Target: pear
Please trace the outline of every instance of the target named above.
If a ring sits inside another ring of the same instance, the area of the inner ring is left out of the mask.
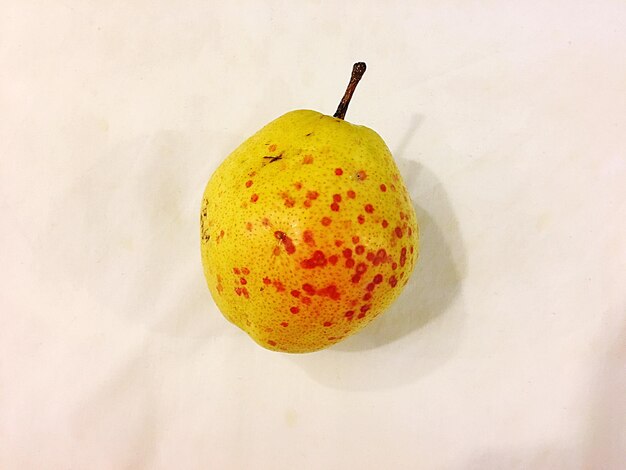
[[[381,137],[371,129],[346,122],[344,117],[353,93],[366,68],[364,62],[354,64],[350,82],[334,117],[309,110],[293,110],[271,122],[245,141],[224,160],[208,182],[201,204],[201,253],[206,281],[215,302],[225,317],[246,332],[260,345],[271,350],[293,353],[311,352],[328,347],[359,331],[390,306],[407,283],[418,257],[418,226],[409,195],[391,154]]]

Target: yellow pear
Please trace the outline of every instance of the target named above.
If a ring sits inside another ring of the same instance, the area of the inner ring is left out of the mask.
[[[359,62],[354,67],[348,88],[334,116],[327,116],[311,110],[292,111],[272,121],[234,150],[217,169],[206,186],[201,207],[201,253],[206,280],[215,302],[225,317],[246,332],[260,345],[271,350],[294,353],[310,352],[326,348],[359,331],[387,308],[397,298],[412,272],[418,256],[418,226],[410,198],[389,149],[379,135],[371,129],[346,122],[344,116],[355,88],[365,70],[365,63]]]

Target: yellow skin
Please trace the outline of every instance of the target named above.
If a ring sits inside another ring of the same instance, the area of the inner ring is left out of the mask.
[[[317,351],[336,343],[363,328],[395,300],[407,282],[418,256],[418,227],[409,196],[390,152],[381,137],[370,129],[310,110],[291,111],[270,123],[238,147],[214,173],[205,190],[201,212],[201,253],[207,284],[217,305],[226,318],[249,334],[259,345],[272,350],[294,353]]]

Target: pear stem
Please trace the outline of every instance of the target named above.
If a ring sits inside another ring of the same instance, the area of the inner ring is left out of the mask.
[[[351,77],[343,98],[342,98],[334,115],[335,118],[344,119],[350,102],[357,85],[361,79],[363,75],[366,70],[366,64],[363,62],[356,62],[353,66]]]

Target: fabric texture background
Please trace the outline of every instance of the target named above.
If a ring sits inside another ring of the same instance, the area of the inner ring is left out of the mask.
[[[0,261],[0,469],[50,469],[623,469],[626,453],[626,31],[625,2],[302,1],[53,2],[0,0]],[[392,150],[410,190],[421,227],[421,258],[409,285],[393,307],[361,333],[325,351],[306,355],[277,354],[261,348],[219,314],[204,283],[199,252],[199,207],[204,186],[216,167],[237,145],[269,121],[293,109],[306,108],[332,114],[344,90],[352,64],[361,59],[369,64],[346,119],[378,131]]]

